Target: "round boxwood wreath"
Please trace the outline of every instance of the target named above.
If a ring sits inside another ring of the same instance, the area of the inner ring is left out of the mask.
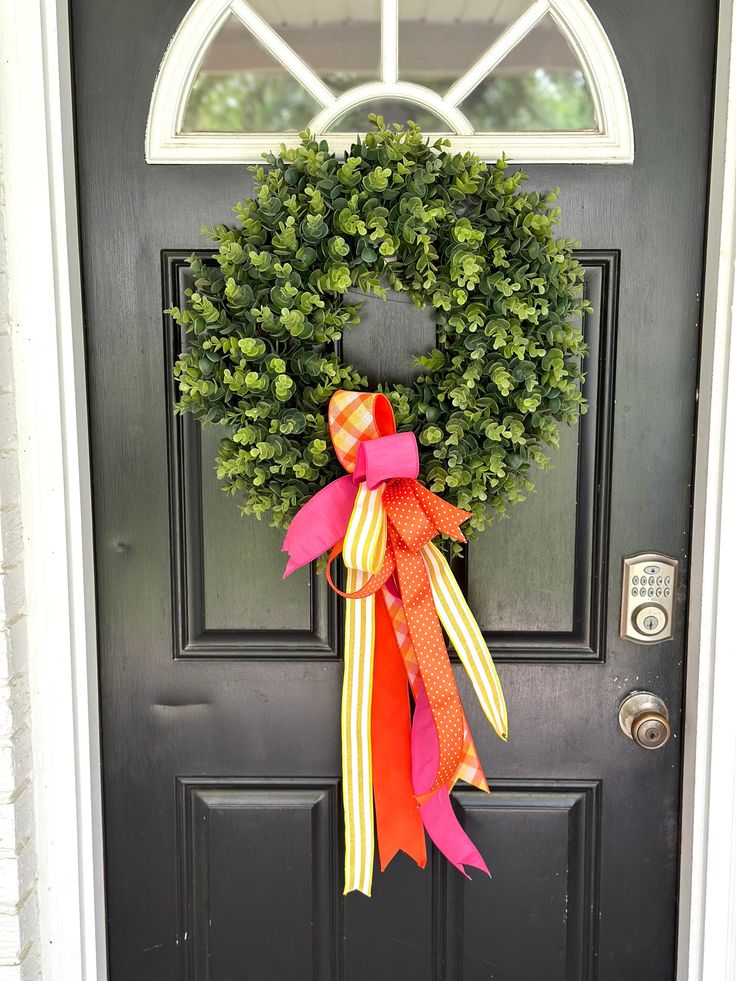
[[[298,147],[265,157],[268,167],[254,167],[256,194],[233,208],[240,224],[202,230],[219,245],[214,265],[191,257],[195,288],[187,291],[188,308],[167,310],[191,337],[174,368],[181,396],[177,408],[204,423],[226,426],[216,465],[225,490],[244,497],[242,509],[283,528],[312,495],[344,472],[331,449],[326,406],[336,389],[366,390],[367,380],[334,351],[344,331],[359,324],[359,306],[344,298],[349,289],[386,296],[386,288],[408,292],[416,306],[432,305],[436,309],[437,347],[416,357],[421,373],[413,385],[381,385],[394,407],[398,430],[414,430],[420,445],[421,478],[429,488],[473,515],[464,527],[472,539],[491,516],[523,498],[533,487],[528,475],[531,465],[547,466],[544,447],[558,444],[559,423],[573,423],[583,410],[581,360],[586,351],[579,320],[588,306],[582,295],[583,270],[571,252],[579,243],[553,238],[556,193],[521,192],[525,173],[509,173],[504,159],[489,167],[472,154],[452,152],[448,139],[428,145],[417,126],[385,128],[381,117],[370,117],[376,129],[354,144],[342,160],[305,132]]]

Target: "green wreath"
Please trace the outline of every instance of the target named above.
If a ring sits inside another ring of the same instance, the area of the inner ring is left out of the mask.
[[[433,491],[472,514],[465,527],[474,538],[490,518],[531,492],[530,466],[548,466],[545,448],[558,446],[559,423],[574,423],[583,409],[581,359],[586,351],[579,321],[589,307],[582,295],[583,271],[572,251],[579,243],[552,237],[559,211],[552,206],[558,193],[521,192],[523,172],[509,173],[504,159],[489,167],[472,154],[452,152],[448,139],[429,145],[417,126],[385,128],[381,117],[370,117],[376,128],[354,144],[342,160],[305,131],[299,146],[266,156],[268,167],[254,167],[256,195],[234,206],[239,225],[202,229],[219,245],[214,264],[191,257],[195,289],[187,291],[187,308],[167,310],[190,336],[174,370],[181,397],[176,410],[227,428],[215,466],[225,491],[243,497],[242,510],[284,528],[301,505],[343,471],[331,448],[326,411],[336,389],[365,390],[367,380],[334,350],[344,331],[359,324],[359,305],[345,301],[349,288],[386,297],[386,288],[408,292],[416,306],[432,305],[436,309],[437,347],[415,358],[422,371],[414,384],[381,386],[394,406],[398,429],[415,431],[420,445],[421,480]]]

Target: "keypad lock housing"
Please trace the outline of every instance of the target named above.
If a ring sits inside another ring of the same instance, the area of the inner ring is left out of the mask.
[[[620,632],[622,637],[641,644],[654,644],[673,638],[673,616],[677,579],[677,560],[658,553],[640,553],[624,558],[623,571]]]

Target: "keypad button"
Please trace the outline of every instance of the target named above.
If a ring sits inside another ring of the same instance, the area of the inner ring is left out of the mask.
[[[665,588],[664,591],[664,596],[669,598],[671,591],[669,588]]]
[[[658,586],[661,586],[663,582],[663,578],[662,576],[658,576],[656,581]]]
[[[654,588],[652,587],[651,586],[648,590],[648,595],[649,597],[653,597],[655,592]]]
[[[639,582],[639,578],[638,576],[634,576],[632,579],[632,583],[634,586],[638,586]]]
[[[632,596],[636,597],[638,594],[638,589],[637,587],[633,587],[631,593],[632,591]]]
[[[657,597],[661,597],[662,595],[662,590],[661,588],[657,588],[656,591],[656,595]]]
[[[666,586],[669,586],[671,583],[671,578],[670,576],[666,576],[664,582]]]

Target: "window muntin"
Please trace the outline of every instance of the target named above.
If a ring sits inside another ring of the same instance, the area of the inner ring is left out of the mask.
[[[248,0],[249,6],[273,28],[302,60],[317,73],[334,93],[338,94],[365,82],[381,80],[381,0],[362,0],[358,3],[347,0]]]
[[[498,40],[505,30],[531,6],[531,0],[472,0],[459,4],[450,2],[432,3],[427,0],[399,0],[398,59],[400,80],[426,86],[441,95]]]
[[[585,76],[573,51],[550,17],[546,15],[476,87],[459,105],[476,132],[551,131],[597,131],[594,103]]]
[[[405,124],[409,119],[417,124],[426,132],[442,132],[445,128],[445,122],[430,110],[409,100],[387,96],[379,99],[369,100],[347,110],[332,123],[329,131],[356,134],[364,132],[369,125],[368,116],[372,113],[383,116],[387,126],[396,123]]]
[[[217,132],[221,133],[298,131],[306,127],[321,107],[312,94],[262,46],[234,15],[230,14],[212,39],[189,93],[181,132]]]

